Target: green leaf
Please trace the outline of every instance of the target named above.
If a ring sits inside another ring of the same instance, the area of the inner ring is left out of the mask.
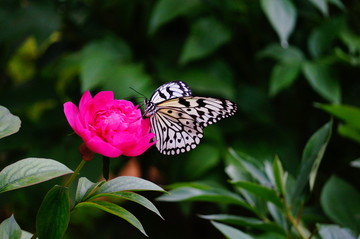
[[[356,189],[346,182],[338,177],[332,176],[327,182],[324,187],[321,193],[321,205],[326,215],[338,224],[351,229],[358,235],[360,232],[360,203],[360,193]]]
[[[356,34],[349,29],[347,28],[346,28],[340,33],[340,37],[344,44],[348,47],[350,54],[352,54],[354,55],[360,52],[360,35]]]
[[[338,79],[334,75],[329,65],[323,63],[315,62],[308,62],[303,64],[303,72],[307,80],[315,91],[323,97],[333,103],[340,103],[341,99],[341,91]]]
[[[26,159],[20,160],[4,168],[0,173],[0,192],[4,192],[40,183],[63,175],[68,174],[74,172],[61,163],[51,159],[37,158],[28,158]]]
[[[238,229],[235,228],[224,224],[212,221],[211,222],[215,228],[217,228],[226,238],[231,239],[254,239],[253,237],[249,235],[244,233]]]
[[[213,18],[204,18],[199,20],[192,25],[190,36],[188,37],[186,41],[180,57],[180,63],[184,64],[192,60],[202,58],[207,56],[213,52],[222,45],[229,41],[231,37],[231,33],[229,29]]]
[[[22,230],[21,239],[34,239],[33,236],[33,234],[26,231]],[[39,237],[35,237],[35,239],[36,239]]]
[[[103,197],[116,198],[125,199],[131,201],[132,201],[141,205],[153,212],[163,219],[163,218],[158,210],[153,203],[144,197],[138,194],[131,192],[114,192],[112,193],[105,193],[97,194],[89,199],[90,200],[92,200],[96,198]]]
[[[268,185],[271,183],[264,171],[263,164],[257,160],[241,152],[237,152],[231,148],[229,151],[231,156],[227,158],[227,165],[225,171],[232,181],[252,181],[256,180],[261,184]],[[257,199],[255,195],[242,188],[235,185],[235,189],[245,200],[252,208],[256,208],[258,213],[262,214],[266,213],[263,201]]]
[[[147,235],[142,225],[138,219],[131,213],[122,207],[119,206],[113,203],[108,202],[104,201],[100,201],[96,200],[98,201],[86,202],[82,202],[77,205],[76,204],[76,208],[86,207],[90,207],[99,209],[117,216],[124,219],[125,220],[134,226],[139,230],[146,236],[148,236]]]
[[[355,106],[336,104],[316,104],[319,108],[324,110],[344,121],[348,124],[358,129],[360,129],[360,108],[354,107]]]
[[[277,195],[277,193],[273,190],[264,186],[255,183],[244,181],[240,181],[238,182],[232,182],[234,185],[242,188],[248,191],[265,200],[266,201],[272,202],[275,205],[280,208],[282,208],[282,203],[280,199]]]
[[[267,208],[269,213],[273,219],[274,222],[285,230],[289,230],[288,229],[290,226],[288,222],[285,214],[283,211],[279,210],[279,208],[275,206],[275,205],[271,203],[267,203]]]
[[[332,133],[332,121],[325,125],[312,136],[305,147],[303,154],[302,161],[302,162],[306,163],[305,162],[309,163],[308,165],[312,164],[312,165],[309,176],[309,181],[310,189],[312,190],[314,185],[317,173],[319,167],[329,141]],[[301,168],[301,173],[305,173],[307,170],[305,164],[303,172]]]
[[[111,38],[107,38],[96,41],[91,42],[83,48],[81,53],[80,72],[81,90],[83,91],[90,90],[100,85],[113,77],[112,72],[113,67],[118,65],[131,59],[131,53],[130,49],[125,42],[118,39]]]
[[[221,203],[228,204],[233,204],[241,206],[253,212],[258,213],[256,208],[253,207],[244,201],[241,197],[236,194],[224,189],[218,188],[213,188],[209,187],[200,189],[201,188],[196,188],[189,186],[183,186],[170,191],[169,193],[161,196],[156,199],[162,201],[172,202],[181,201],[201,201]]]
[[[274,59],[280,62],[281,64],[286,65],[297,65],[303,62],[305,58],[304,55],[300,49],[296,47],[290,46],[286,48],[284,48],[277,44],[271,44],[256,55],[261,58],[262,58],[266,57]]]
[[[286,182],[286,175],[284,172],[282,164],[278,156],[275,156],[272,167],[273,171],[274,179],[276,187],[278,191],[282,195],[286,196],[286,186],[285,188]]]
[[[342,49],[338,47],[336,47],[335,50],[335,55],[341,60],[353,66],[359,66],[360,64],[360,58],[359,56],[347,53]]]
[[[319,58],[321,55],[332,53],[333,49],[334,49],[333,44],[336,39],[337,41],[337,38],[344,26],[345,25],[344,18],[331,18],[323,23],[323,24],[316,28],[312,31],[309,37],[308,46],[309,46],[309,50],[313,58]]]
[[[353,140],[359,143],[360,143],[360,131],[359,129],[347,124],[340,124],[338,127],[338,133],[343,136]]]
[[[354,160],[349,164],[353,167],[360,168],[360,157],[359,159]]]
[[[150,35],[154,34],[161,26],[179,16],[184,15],[189,12],[198,7],[201,6],[201,1],[197,0],[159,0],[161,1],[157,1],[155,6],[151,14],[148,32],[149,32]]]
[[[285,234],[284,230],[278,225],[272,222],[265,222],[261,220],[254,218],[238,216],[234,215],[224,214],[216,214],[212,215],[200,215],[201,218],[209,220],[219,221],[225,223],[231,224],[254,229],[261,230],[268,232],[275,232],[281,234]]]
[[[86,201],[93,193],[95,193],[98,187],[106,181],[102,181],[95,183],[91,182],[91,181],[84,177],[81,177],[78,181],[78,185],[76,191],[75,198],[75,202],[78,203],[82,201]]]
[[[96,193],[110,193],[122,191],[158,191],[165,192],[162,188],[151,182],[137,177],[127,176],[120,176],[104,183],[97,191]]]
[[[270,96],[274,96],[282,90],[288,88],[297,78],[299,74],[301,69],[301,65],[300,64],[296,65],[294,64],[290,65],[280,64],[276,64],[273,69],[270,80]]]
[[[344,121],[345,121],[346,124],[340,124],[338,127],[338,132],[345,137],[352,139],[360,143],[360,109],[356,107],[347,105],[329,104],[317,104],[318,107],[326,111],[340,119]]]
[[[263,166],[259,161],[241,152],[238,152],[232,149],[229,150],[231,156],[233,160],[232,164],[228,165],[226,169],[227,174],[233,179],[231,180],[236,181],[241,180],[245,177],[241,175],[237,175],[237,174],[245,169],[247,174],[249,174],[256,180],[261,184],[264,185],[270,184],[271,182],[267,177],[265,173],[264,174]],[[247,178],[246,175],[245,178]]]
[[[214,188],[202,189],[184,186],[170,191],[168,194],[165,194],[157,198],[157,200],[162,201],[167,201],[171,202],[178,201],[206,201],[215,202],[230,203],[243,205],[244,201],[238,195],[226,190],[218,188]]]
[[[225,62],[221,60],[213,60],[201,68],[197,67],[188,67],[185,69],[182,68],[176,71],[172,74],[163,78],[171,79],[172,78],[186,82],[190,82],[192,91],[201,92],[202,94],[218,96],[225,98],[232,99],[236,98],[235,97],[236,90],[234,87],[234,76],[231,67]],[[219,87],[219,82],[221,82],[221,87]]]
[[[241,158],[239,156],[236,151],[231,148],[230,147],[229,152],[229,153],[226,158],[226,166],[225,171],[228,176],[233,181],[238,181],[242,180],[244,181],[249,180],[253,179],[252,178],[250,174],[242,164]]]
[[[39,238],[61,239],[65,233],[69,223],[70,219],[70,209],[69,192],[68,188],[59,185],[55,185],[46,195],[41,205],[37,214],[36,221],[36,230]]]
[[[293,31],[296,23],[297,13],[296,9],[291,0],[261,0],[262,9],[270,22],[272,26],[278,35],[280,39],[281,44],[284,48],[288,47],[288,39]]]
[[[309,182],[310,188],[312,190],[315,180],[317,171],[320,164],[328,143],[330,139],[332,130],[332,120],[323,126],[312,135],[308,141],[304,149],[301,162],[300,171],[297,178],[294,191],[291,199],[296,201],[304,189],[307,182]]]
[[[116,96],[120,98],[134,96],[139,97],[138,93],[135,92],[128,87],[131,87],[139,92],[146,95],[149,95],[153,92],[149,89],[152,87],[150,87],[152,80],[149,74],[145,70],[143,64],[133,63],[123,63],[119,64],[115,64],[110,67],[109,72],[103,72],[103,76],[106,77],[106,81],[102,81],[102,89],[105,90],[114,91]]]
[[[21,124],[20,118],[10,113],[10,111],[6,108],[0,105],[0,139],[4,137],[8,136],[15,133],[19,131]]]
[[[350,230],[346,228],[342,228],[337,225],[331,225],[319,224],[321,225],[317,225],[320,237],[322,238],[320,239],[356,239],[356,238]]]
[[[22,234],[20,226],[17,223],[13,215],[12,215],[1,223],[0,226],[0,238],[3,239],[20,239]]]
[[[324,16],[328,16],[328,5],[327,1],[329,0],[309,0],[313,5],[321,11]]]

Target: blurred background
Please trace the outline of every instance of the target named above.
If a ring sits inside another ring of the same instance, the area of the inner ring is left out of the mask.
[[[0,168],[26,157],[39,157],[55,159],[74,169],[80,160],[77,148],[81,141],[72,131],[63,114],[63,103],[69,100],[77,104],[83,92],[90,89],[93,94],[103,90],[113,90],[117,98],[131,100],[136,104],[142,104],[144,99],[130,87],[149,97],[155,89],[165,82],[182,80],[192,88],[194,95],[228,98],[240,106],[237,114],[205,129],[205,136],[196,150],[176,156],[163,156],[153,147],[137,158],[122,157],[111,160],[111,175],[137,175],[163,186],[177,182],[208,181],[224,184],[227,179],[224,169],[224,158],[230,147],[263,161],[271,159],[277,154],[289,173],[296,173],[305,143],[313,133],[330,119],[331,115],[316,107],[315,103],[339,103],[360,107],[360,2],[356,0],[305,0],[301,1],[281,0],[131,0],[62,0],[54,1],[36,0],[1,0],[0,5],[0,103],[21,119],[22,127],[18,133],[0,140]],[[222,238],[221,234],[207,221],[196,215],[221,212],[225,207],[211,203],[168,203],[154,201],[166,221],[138,206],[127,202],[124,206],[139,218],[151,238]],[[320,188],[331,175],[336,175],[360,189],[359,171],[348,163],[360,156],[360,132],[340,132],[336,131],[339,120],[335,120],[334,132],[319,170],[318,180],[309,202],[310,207],[318,208]],[[94,210],[78,210],[73,213],[65,238],[145,238],[138,230],[117,217]],[[54,183],[61,183],[63,179],[56,180],[0,195],[0,222],[13,214],[23,230],[33,232],[35,228],[34,220],[42,198]],[[101,158],[97,157],[86,165],[81,174],[93,181],[101,179]],[[159,193],[144,194],[153,201]]]

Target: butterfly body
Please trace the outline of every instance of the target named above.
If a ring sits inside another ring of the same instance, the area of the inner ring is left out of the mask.
[[[203,135],[203,128],[223,118],[229,117],[235,113],[237,109],[236,104],[228,100],[209,97],[192,96],[190,88],[183,81],[173,81],[165,84],[159,87],[153,94],[150,99],[145,101],[145,116],[150,118],[151,125],[151,129],[155,136],[156,146],[162,154],[172,155],[187,152],[196,147]]]

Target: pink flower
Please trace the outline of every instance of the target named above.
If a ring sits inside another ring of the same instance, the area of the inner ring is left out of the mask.
[[[154,136],[150,131],[150,124],[149,119],[143,119],[140,110],[129,101],[123,100],[118,100],[114,99],[113,91],[103,91],[92,97],[89,91],[83,94],[79,104],[79,108],[71,102],[64,103],[64,112],[68,122],[72,128],[83,140],[87,148],[96,153],[113,158],[121,155],[132,156],[136,156],[145,152],[149,147],[153,145],[150,141]]]

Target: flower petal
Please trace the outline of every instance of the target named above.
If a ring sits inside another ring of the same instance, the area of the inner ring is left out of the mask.
[[[77,116],[78,118],[79,112],[79,111],[75,104],[74,104],[71,102],[67,102],[63,104],[64,112],[64,113],[68,122],[73,129],[75,130],[75,123]]]
[[[85,142],[87,147],[92,151],[99,154],[112,158],[118,157],[123,154],[123,151],[106,142],[103,141],[100,137],[96,136]]]
[[[127,156],[131,156],[131,157],[140,155],[146,151],[149,148],[157,142],[151,142],[150,144],[150,140],[156,135],[154,134],[150,133],[146,135],[138,139],[138,140],[135,145],[135,147],[129,148],[126,149],[128,150],[124,150],[123,154]]]
[[[92,97],[90,91],[86,91],[81,98],[79,104],[79,111],[82,112],[86,111],[88,104],[92,101]]]

